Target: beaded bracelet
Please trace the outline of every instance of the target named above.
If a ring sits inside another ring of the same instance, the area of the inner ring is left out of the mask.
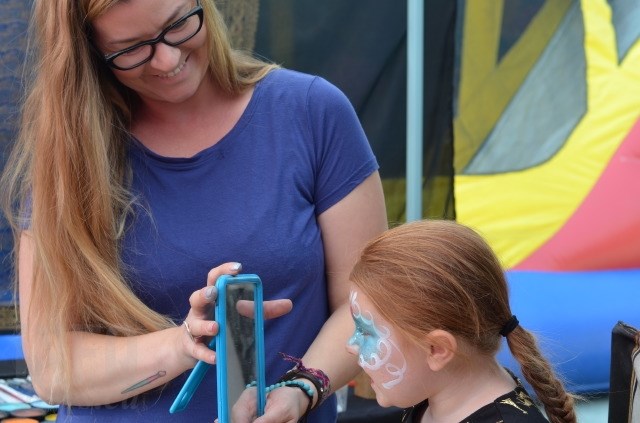
[[[265,390],[265,395],[276,389],[280,387],[284,387],[286,386],[299,388],[304,394],[308,397],[309,401],[307,408],[303,416],[307,415],[310,410],[313,403],[314,390],[310,386],[304,382],[297,380],[292,380],[288,381],[284,381],[278,382],[269,386]],[[246,384],[246,388],[254,387],[258,384],[254,381],[247,385]]]
[[[301,378],[311,381],[315,388],[318,394],[318,398],[315,404],[308,408],[301,420],[302,422],[309,412],[319,407],[324,400],[328,397],[331,391],[330,382],[329,378],[322,370],[318,369],[308,368],[303,365],[302,360],[284,353],[280,352],[281,356],[286,360],[296,363],[294,367],[288,371],[281,377],[279,381],[290,381]],[[313,402],[313,397],[310,401]]]
[[[309,398],[313,398],[314,394],[314,390],[310,386],[304,382],[296,380],[289,381],[284,381],[278,382],[267,387],[266,386],[265,393],[267,394],[272,391],[280,387],[288,386],[293,387],[297,387],[301,389]],[[247,385],[246,384],[246,388],[254,387],[258,384],[254,381]]]

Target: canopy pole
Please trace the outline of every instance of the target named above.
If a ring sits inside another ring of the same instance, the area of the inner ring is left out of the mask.
[[[423,95],[424,39],[424,0],[408,0],[407,27],[407,111],[406,132],[407,136],[406,145],[406,222],[422,219],[422,183],[423,151]]]

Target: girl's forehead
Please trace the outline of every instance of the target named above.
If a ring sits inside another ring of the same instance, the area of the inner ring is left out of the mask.
[[[391,333],[393,338],[400,339],[405,339],[403,332],[399,330],[396,324],[386,319],[374,305],[368,296],[362,291],[352,284],[350,294],[350,308],[352,316],[356,319],[360,319],[362,324],[369,324],[379,329],[384,328]]]
[[[350,302],[356,304],[360,306],[365,306],[372,309],[375,308],[372,301],[367,293],[366,293],[358,287],[352,283],[350,294]]]
[[[356,287],[351,290],[350,297],[350,306],[351,312],[354,316],[359,315],[365,315],[369,320],[373,319],[376,324],[381,323],[387,323],[385,319],[383,319],[381,315],[368,296]]]
[[[356,285],[352,284],[349,297],[349,301],[351,308],[358,307],[362,305],[367,303],[368,298]]]

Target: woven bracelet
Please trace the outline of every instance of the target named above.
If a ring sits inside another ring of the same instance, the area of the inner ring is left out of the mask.
[[[301,378],[309,380],[314,386],[318,395],[318,399],[305,413],[301,420],[302,422],[309,412],[319,407],[325,399],[329,396],[330,390],[330,381],[327,375],[322,370],[305,367],[300,359],[288,355],[283,353],[280,353],[285,360],[296,362],[296,365],[282,376],[278,381],[287,381]]]

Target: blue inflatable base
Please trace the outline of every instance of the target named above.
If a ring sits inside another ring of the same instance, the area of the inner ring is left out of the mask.
[[[523,327],[535,334],[538,338],[541,349],[565,383],[568,390],[575,393],[586,394],[606,393],[609,389],[611,346],[611,331],[619,320],[635,327],[640,327],[640,269],[626,270],[581,272],[551,272],[507,271],[507,277],[510,289],[511,308]],[[505,342],[498,356],[499,362],[515,372],[524,382],[519,365],[511,355]]]

